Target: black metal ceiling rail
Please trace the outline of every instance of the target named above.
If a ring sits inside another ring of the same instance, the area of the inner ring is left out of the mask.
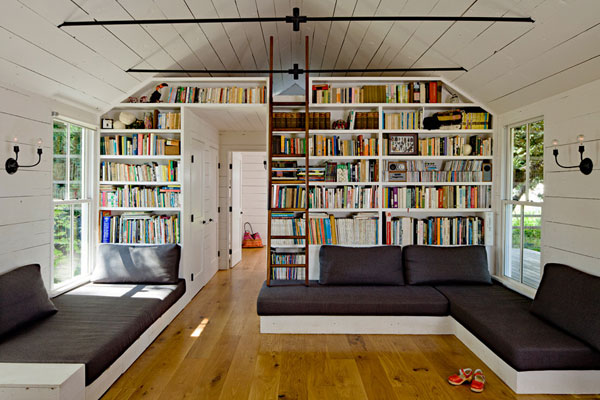
[[[188,73],[227,74],[257,74],[280,73],[285,73],[293,75],[294,79],[298,79],[299,75],[306,73],[314,74],[321,73],[357,73],[380,72],[428,72],[451,71],[468,71],[463,67],[438,67],[416,68],[384,68],[362,69],[312,69],[306,70],[298,67],[298,64],[294,64],[294,68],[287,69],[267,70],[215,70],[193,69],[186,69],[182,70],[174,69],[146,69],[130,68],[125,72],[140,73]]]
[[[171,24],[181,24],[238,23],[263,22],[284,22],[292,24],[294,31],[299,31],[301,23],[313,22],[358,21],[449,21],[457,22],[459,21],[474,22],[519,22],[532,23],[536,21],[529,17],[487,17],[465,16],[344,16],[336,16],[314,17],[300,15],[300,8],[293,8],[293,15],[282,17],[250,17],[228,18],[195,18],[161,19],[121,20],[66,21],[62,23],[57,27],[74,26],[136,25]]]

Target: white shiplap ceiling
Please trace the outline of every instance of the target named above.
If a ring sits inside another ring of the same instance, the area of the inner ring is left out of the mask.
[[[102,111],[122,98],[149,76],[125,72],[128,68],[184,69],[263,69],[268,67],[268,42],[270,34],[275,37],[275,68],[289,68],[295,62],[303,66],[303,37],[309,35],[311,68],[386,68],[463,66],[469,72],[443,72],[442,76],[496,112],[503,112],[582,84],[600,78],[600,0],[251,0],[2,0],[3,9],[0,17],[0,80],[64,102]],[[289,16],[293,7],[300,7],[302,15],[319,16],[376,15],[531,16],[536,23],[448,22],[313,22],[302,25],[301,32],[293,32],[289,23],[178,25],[56,27],[63,21],[86,20]],[[282,90],[295,82],[289,75],[277,75],[275,81],[275,91]]]

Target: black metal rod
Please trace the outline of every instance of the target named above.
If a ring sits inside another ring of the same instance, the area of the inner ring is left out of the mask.
[[[288,73],[292,74],[294,70],[292,69],[264,70],[216,70],[194,69],[185,69],[181,70],[177,69],[153,69],[131,68],[125,72],[138,73],[200,73],[215,74],[219,73],[228,74],[249,74]],[[431,68],[392,68],[370,69],[314,69],[306,70],[300,69],[296,72],[301,73],[344,73],[349,72],[353,73],[384,72],[423,72],[446,71],[468,71],[463,67],[433,67]]]
[[[238,18],[191,18],[169,19],[115,20],[72,21],[66,21],[57,26],[60,28],[68,26],[94,26],[117,25],[145,25],[168,24],[193,24],[226,23],[269,22],[293,22],[294,17],[242,17]],[[529,17],[485,17],[463,16],[347,16],[313,17],[307,16],[305,17],[296,17],[311,21],[317,22],[342,21],[432,21],[436,22],[443,21],[488,22],[519,22],[532,23],[536,21]]]

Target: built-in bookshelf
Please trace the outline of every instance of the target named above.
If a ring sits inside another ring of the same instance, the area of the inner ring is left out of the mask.
[[[273,191],[273,196],[287,194],[309,202],[309,246],[315,250],[309,259],[317,260],[314,254],[320,244],[366,245],[415,244],[439,246],[476,245],[493,246],[493,184],[491,171],[493,166],[493,115],[438,78],[379,78],[329,77],[310,79],[309,115],[324,115],[331,125],[308,130],[308,145],[304,141],[304,131],[282,130],[275,131],[274,161],[287,168],[288,186],[281,192]],[[273,220],[276,231],[304,234],[304,216],[296,215],[281,215]],[[293,184],[299,173],[306,170],[305,151],[308,151],[309,190],[294,191]],[[367,175],[356,179],[347,179],[346,168],[368,161]],[[273,246],[284,249],[288,246],[304,246],[303,240],[285,239],[272,242]],[[356,129],[357,115],[365,121]],[[278,191],[280,181],[274,180]]]

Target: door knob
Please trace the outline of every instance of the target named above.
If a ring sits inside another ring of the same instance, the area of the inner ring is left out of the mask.
[[[206,224],[206,220],[203,220],[202,223],[205,224]]]
[[[214,220],[211,218],[210,217],[209,222],[212,222]]]

